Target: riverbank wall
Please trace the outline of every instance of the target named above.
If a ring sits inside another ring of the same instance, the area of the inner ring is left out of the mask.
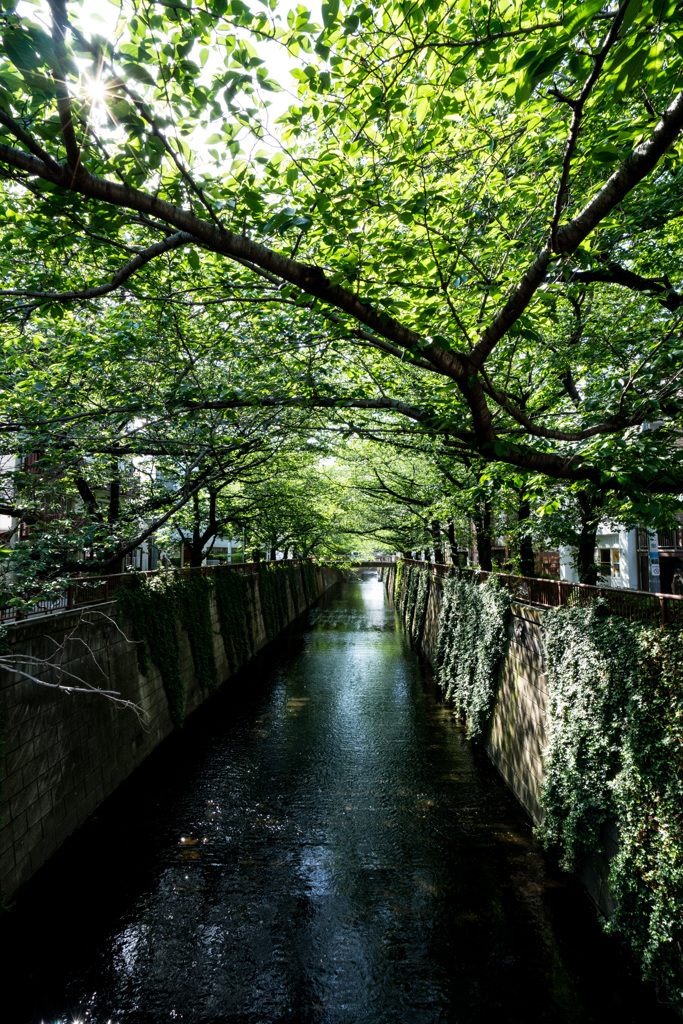
[[[548,697],[548,675],[544,655],[542,628],[545,610],[520,603],[512,602],[507,625],[508,644],[499,670],[497,690],[492,716],[483,741],[487,755],[535,824],[543,822],[541,792],[544,780],[543,753],[547,741],[545,726]],[[608,919],[613,913],[614,903],[607,881],[610,859],[618,850],[618,836],[615,828],[605,827],[602,836],[603,852],[592,854],[580,868],[577,873],[600,912]],[[443,579],[430,575],[424,610],[415,604],[414,614],[423,614],[425,619],[418,630],[414,621],[404,621],[409,634],[419,636],[418,648],[433,669],[435,665],[438,633],[443,603]],[[393,595],[397,567],[391,564],[383,573],[388,595]],[[395,598],[398,611],[403,615],[406,597],[404,576]]]
[[[161,669],[151,658],[141,671],[135,622],[112,601],[82,609],[40,616],[6,626],[9,653],[23,659],[22,669],[48,682],[116,691],[136,708],[118,706],[99,693],[68,693],[43,686],[17,673],[3,672],[0,681],[0,724],[4,738],[4,755],[0,759],[0,892],[6,898],[27,882],[59,847],[174,729]],[[276,591],[281,605],[277,610],[277,624],[284,629],[340,579],[340,571],[330,566],[288,566]],[[267,594],[262,576],[255,572],[244,576],[246,645],[252,657],[273,640],[273,587]],[[198,678],[197,657],[186,628],[177,616],[178,665],[186,716],[205,702],[213,691]],[[230,685],[234,661],[223,637],[215,587],[207,587],[211,642],[218,686]],[[240,685],[259,685],[258,675],[249,676],[249,661],[240,670]]]

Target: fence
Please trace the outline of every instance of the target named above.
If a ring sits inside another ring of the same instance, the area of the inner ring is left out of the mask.
[[[136,576],[153,577],[159,574],[159,569],[145,572],[130,572],[122,574],[96,577],[85,576],[76,578],[62,591],[53,598],[42,598],[28,608],[18,608],[8,605],[0,606],[0,622],[23,620],[30,617],[95,605],[109,601],[121,587],[130,586],[132,581]],[[211,576],[218,572],[227,570],[248,574],[257,572],[260,565],[275,564],[267,561],[215,566],[187,567],[176,570],[181,577],[194,575]],[[287,565],[298,565],[299,559],[287,560]]]
[[[155,577],[160,570],[144,571],[105,576],[85,576],[76,578],[61,592],[53,598],[43,598],[26,609],[7,605],[0,605],[0,624],[4,622],[22,620],[30,617],[85,607],[106,602],[112,599],[119,588],[123,586],[129,586],[136,576]],[[301,563],[301,559],[289,559],[275,562],[264,560],[258,562],[236,563],[218,566],[185,567],[176,570],[181,577],[194,575],[213,576],[218,572],[227,571],[239,572],[248,575],[258,571],[259,566],[274,564],[295,566]],[[390,563],[377,561],[352,563],[360,567],[378,568]]]
[[[587,606],[597,598],[604,599],[611,613],[636,621],[674,625],[683,627],[683,597],[619,588],[603,587],[545,579],[539,579],[481,570],[474,567],[457,570],[477,582],[482,583],[490,577],[495,578],[512,593],[518,601],[542,607],[577,606]],[[429,568],[436,577],[445,578],[455,571],[455,566],[407,559],[406,564]]]

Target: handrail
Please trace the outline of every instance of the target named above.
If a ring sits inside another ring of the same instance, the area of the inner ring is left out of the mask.
[[[36,602],[27,610],[19,610],[13,606],[0,607],[0,622],[19,621],[40,615],[62,612],[109,602],[120,587],[130,585],[133,579],[143,576],[146,578],[153,577],[166,570],[138,570],[106,576],[84,576],[73,579],[62,594],[53,599],[43,599]],[[295,566],[311,559],[282,559],[280,560],[261,560],[254,562],[175,568],[181,577],[196,575],[212,576],[217,572],[224,570],[239,572],[245,575],[251,575],[258,572],[259,567],[266,565]],[[387,562],[354,562],[353,567],[377,568],[392,563]],[[329,563],[323,562],[313,562],[317,565],[324,565]]]
[[[542,607],[587,606],[596,598],[605,599],[611,613],[627,618],[632,621],[652,622],[657,621],[664,626],[670,625],[683,626],[683,596],[604,586],[596,586],[559,580],[542,579],[482,570],[475,566],[457,569],[461,573],[465,573],[477,578],[475,582],[482,583],[490,577],[498,579],[520,602]],[[429,568],[435,577],[443,579],[452,574],[457,566],[405,558],[405,564]]]

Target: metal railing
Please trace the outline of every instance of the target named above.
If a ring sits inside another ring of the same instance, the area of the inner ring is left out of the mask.
[[[36,616],[77,609],[110,601],[121,587],[130,586],[133,580],[140,577],[151,578],[166,570],[150,570],[121,573],[107,576],[83,576],[76,578],[55,598],[44,598],[37,601],[27,609],[18,609],[12,606],[0,606],[0,622],[17,621]],[[212,576],[217,572],[228,570],[248,575],[258,571],[259,566],[276,563],[265,561],[194,567],[183,567],[176,570],[181,577],[196,575]],[[289,559],[286,564],[291,565],[299,565],[300,559]],[[281,560],[276,564],[284,564]]]
[[[136,577],[153,577],[166,570],[131,571],[107,576],[84,576],[73,579],[63,592],[53,598],[45,598],[37,601],[27,609],[19,609],[13,606],[0,606],[0,623],[18,621],[41,615],[63,612],[108,602],[114,598],[116,591],[122,587],[129,586]],[[264,560],[257,562],[235,563],[195,567],[183,567],[176,570],[181,577],[196,575],[211,576],[226,570],[248,575],[258,572],[259,567],[265,565],[285,565],[293,566],[301,564],[301,558],[274,561]],[[379,568],[393,563],[376,561],[352,563],[356,567]],[[324,561],[315,564],[328,564]]]
[[[635,621],[683,627],[683,596],[584,584],[555,580],[525,577],[499,572],[488,572],[473,566],[458,570],[462,574],[467,574],[475,582],[482,583],[490,577],[494,577],[513,594],[518,601],[540,607],[587,606],[597,598],[604,599],[611,613]],[[405,559],[406,564],[430,569],[436,578],[447,578],[455,566],[412,559]]]

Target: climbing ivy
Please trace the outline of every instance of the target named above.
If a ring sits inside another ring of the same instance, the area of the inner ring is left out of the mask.
[[[419,582],[419,567],[411,565],[405,569],[405,582],[403,590],[403,597],[400,606],[404,624],[409,634],[412,634],[412,626],[417,598],[417,594]]]
[[[260,598],[265,630],[268,639],[275,637],[287,624],[288,595],[291,591],[291,581],[294,567],[286,563],[280,565],[263,565],[259,567],[258,573]]]
[[[137,645],[137,654],[140,671],[144,673],[148,671],[150,658],[158,665],[166,694],[171,720],[177,727],[182,727],[185,715],[185,693],[179,663],[180,656],[176,623],[177,572],[172,570],[167,572],[162,571],[152,576],[132,575],[126,586],[119,589],[116,596],[120,614],[124,614],[132,624]]]
[[[393,590],[394,605],[397,607],[400,601],[401,585],[404,573],[405,565],[405,561],[401,560],[396,565],[394,579],[394,592]]]
[[[213,579],[196,574],[178,578],[176,585],[176,598],[181,622],[188,636],[196,675],[202,689],[215,690],[217,683],[217,673],[214,650],[212,621],[210,601],[210,593],[213,586]]]
[[[431,575],[428,570],[412,565],[406,567],[404,562],[400,561],[396,568],[394,588],[394,601],[402,617],[404,625],[413,644],[419,644],[424,629],[429,593]],[[401,583],[402,579],[404,583],[403,590],[401,595]]]
[[[235,671],[245,663],[252,652],[251,640],[252,634],[252,625],[248,600],[247,583],[242,573],[225,569],[216,572],[213,578],[215,587],[217,610],[224,647],[231,671]]]
[[[417,583],[414,609],[412,619],[410,636],[413,643],[418,644],[421,640],[424,629],[431,581],[431,573],[426,569],[416,569]]]
[[[197,679],[203,688],[213,690],[217,683],[210,599],[211,590],[215,588],[220,629],[230,667],[233,671],[245,663],[252,651],[250,640],[253,633],[247,596],[247,581],[239,574],[227,569],[207,577],[197,574],[182,576],[175,570],[147,576],[132,575],[127,586],[116,592],[120,611],[128,616],[133,625],[140,671],[147,672],[150,658],[159,666],[172,720],[179,727],[184,723],[186,698],[179,665],[179,649],[176,622],[178,617],[188,635]],[[288,594],[293,592],[296,566],[285,563],[277,566],[261,566],[257,569],[266,634],[270,640],[283,629],[288,619]],[[301,570],[307,596],[313,591],[316,598],[315,567],[312,563],[303,563]]]
[[[543,628],[549,683],[542,801],[545,817],[538,831],[545,844],[558,849],[563,867],[574,870],[591,853],[602,852],[609,825],[619,834],[618,851],[611,860],[608,879],[616,909],[607,927],[626,936],[647,977],[665,981],[673,998],[683,1001],[683,629],[661,628],[608,616],[605,603],[598,601],[590,608],[566,607],[547,612]],[[507,625],[511,596],[492,576],[484,585],[473,584],[455,570],[444,586],[435,657],[437,679],[472,737],[481,736],[494,708],[500,662],[508,644]],[[414,640],[422,635],[429,574],[399,562],[393,588],[402,617]]]
[[[539,831],[546,844],[558,848],[564,867],[573,868],[589,853],[601,850],[605,824],[612,823],[619,835],[618,852],[610,863],[609,884],[617,906],[609,925],[627,937],[647,976],[665,980],[673,994],[683,998],[683,632],[679,629],[664,630],[608,616],[599,603],[591,608],[558,609],[547,614],[544,631],[550,685],[547,718],[548,745],[544,754],[545,782],[542,799],[547,814]]]
[[[465,722],[469,739],[481,736],[491,716],[497,691],[498,670],[508,644],[507,627],[511,597],[507,589],[500,587],[495,577],[491,577],[483,584],[472,583],[453,570],[453,576],[444,581],[444,592],[437,639],[435,664],[438,682],[448,700],[453,703],[457,715]]]
[[[310,605],[318,599],[316,564],[308,558],[301,563],[301,569],[304,592],[306,603]]]

